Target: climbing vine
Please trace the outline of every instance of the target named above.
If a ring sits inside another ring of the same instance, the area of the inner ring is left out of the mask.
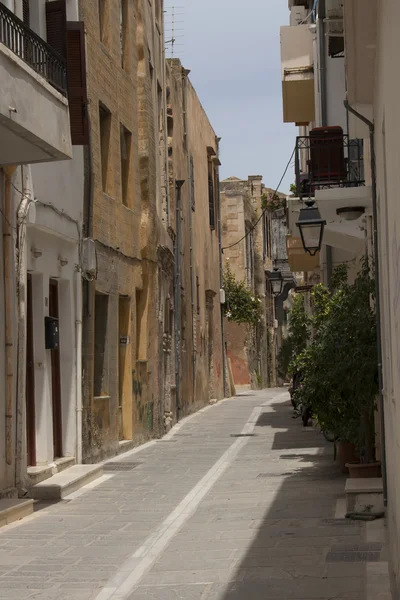
[[[226,308],[225,316],[231,321],[241,324],[245,324],[256,325],[260,318],[261,299],[249,288],[245,281],[237,281],[228,264],[225,268],[223,274]]]

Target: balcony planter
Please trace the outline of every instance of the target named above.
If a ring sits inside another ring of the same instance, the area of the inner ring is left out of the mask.
[[[382,471],[380,462],[366,463],[356,463],[350,462],[346,464],[346,466],[350,474],[350,478],[378,478],[382,477]]]
[[[341,472],[345,474],[349,473],[348,465],[352,464],[356,465],[358,459],[355,445],[350,442],[339,441],[337,445],[337,460],[339,464]]]

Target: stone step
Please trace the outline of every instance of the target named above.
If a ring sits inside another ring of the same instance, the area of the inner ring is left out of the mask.
[[[7,525],[13,522],[21,519],[33,513],[33,506],[34,502],[33,499],[2,499],[0,502],[0,527]]]
[[[29,466],[27,470],[29,481],[28,486],[29,488],[49,478],[54,475],[63,471],[68,468],[76,464],[75,457],[63,457],[65,458],[56,459],[53,463],[46,465],[41,465],[33,467]]]
[[[29,494],[31,498],[45,500],[60,500],[96,479],[103,474],[103,465],[75,465],[64,471],[36,484],[29,489]]]
[[[374,513],[379,512],[384,512],[383,485],[382,478],[347,478],[345,489],[346,501],[346,508],[347,512],[366,513],[370,512]]]

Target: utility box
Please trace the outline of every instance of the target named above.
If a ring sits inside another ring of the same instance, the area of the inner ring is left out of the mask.
[[[59,349],[59,322],[58,318],[51,317],[46,315],[45,320],[45,349]]]

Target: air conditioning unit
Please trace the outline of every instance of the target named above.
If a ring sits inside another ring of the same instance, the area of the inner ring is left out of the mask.
[[[326,25],[326,34],[334,36],[339,35],[337,36],[343,35],[344,30],[343,25],[343,0],[326,0],[326,17],[325,21]]]
[[[303,23],[307,17],[307,11],[305,7],[306,6],[294,6],[291,8],[290,17],[290,24],[291,26],[295,26],[299,25]]]
[[[327,19],[339,18],[343,18],[343,10],[344,0],[326,0],[326,15]]]
[[[343,0],[326,0],[326,14],[327,18],[325,20],[326,34],[328,38],[328,50],[329,54],[332,58],[339,57],[343,57],[344,53],[344,43]]]

